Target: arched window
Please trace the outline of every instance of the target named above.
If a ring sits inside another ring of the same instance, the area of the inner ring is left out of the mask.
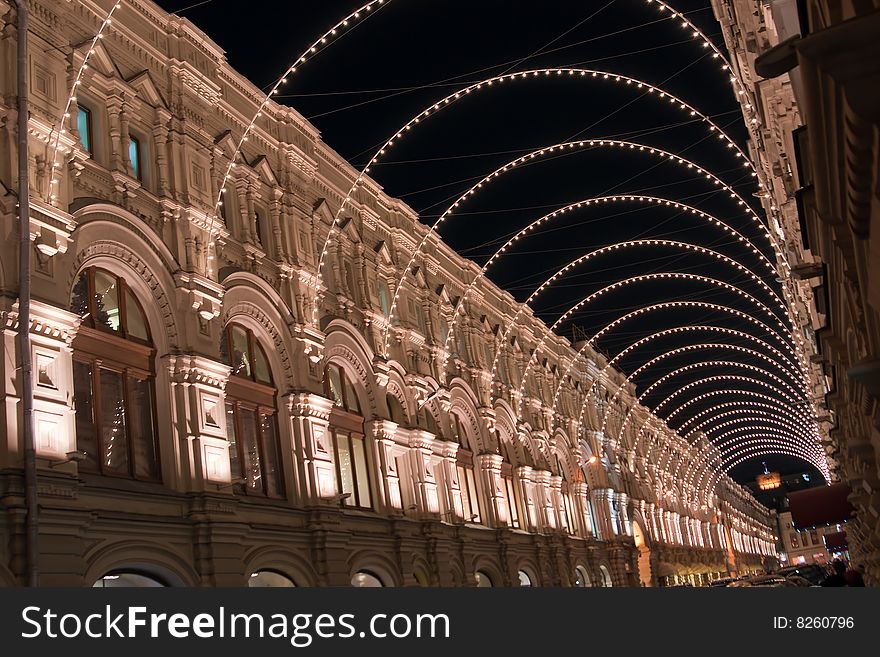
[[[463,517],[464,521],[481,523],[481,509],[474,468],[473,454],[467,434],[458,413],[450,413],[454,436],[461,446],[457,452],[457,472],[462,503]]]
[[[533,583],[531,578],[528,573],[522,570],[518,570],[518,575],[519,585],[522,587],[532,587]]]
[[[351,583],[352,587],[384,587],[383,582],[374,574],[368,571],[359,571],[352,576]]]
[[[574,587],[591,587],[592,585],[589,575],[586,569],[582,566],[578,565],[575,570],[575,574]]]
[[[484,588],[489,588],[493,587],[492,581],[488,574],[482,571],[475,571],[475,578],[477,587]]]
[[[73,345],[73,367],[77,449],[86,452],[86,459],[79,464],[81,470],[116,476],[148,480],[159,480],[159,465],[155,429],[155,402],[154,398],[155,354],[144,312],[134,294],[123,279],[103,269],[89,267],[81,272],[72,290],[70,309],[83,319]]]
[[[388,393],[386,399],[389,407],[390,419],[397,424],[402,426],[407,423],[407,417],[403,407],[400,401],[394,394]]]
[[[230,469],[232,480],[240,492],[277,498],[283,497],[282,475],[279,458],[276,400],[276,392],[266,354],[251,330],[232,322],[226,328],[221,339],[221,351],[225,361],[233,369],[226,388],[227,437],[229,444]]]
[[[345,372],[339,365],[332,363],[325,368],[325,394],[335,402],[330,415],[329,431],[332,442],[332,453],[336,476],[336,490],[343,496],[342,503],[347,506],[371,508],[372,504],[370,471],[363,425],[364,421],[355,389]]]
[[[280,573],[269,570],[260,570],[251,574],[248,580],[248,587],[253,588],[260,588],[264,587],[277,588],[275,587],[287,588],[296,587],[296,584],[288,577]]]
[[[613,585],[612,579],[610,573],[608,569],[605,565],[600,565],[600,573],[602,577],[602,586],[607,587],[612,587]]]

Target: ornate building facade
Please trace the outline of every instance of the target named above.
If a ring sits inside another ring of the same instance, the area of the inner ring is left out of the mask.
[[[752,131],[752,150],[762,164],[769,183],[764,205],[785,238],[792,277],[790,285],[798,290],[804,334],[821,370],[813,389],[827,413],[823,419],[828,430],[825,448],[839,478],[850,485],[856,516],[846,525],[851,558],[866,567],[868,583],[880,582],[880,393],[880,160],[880,44],[880,4],[876,1],[822,0],[757,2],[753,0],[712,0],[737,72],[751,87],[742,107]]]
[[[232,585],[616,586],[700,583],[722,575],[763,570],[777,553],[768,510],[717,468],[721,458],[704,436],[688,441],[647,416],[623,376],[589,348],[578,351],[484,278],[456,316],[456,306],[479,269],[437,239],[404,271],[427,229],[411,209],[366,177],[349,202],[344,199],[359,173],[322,141],[317,130],[292,108],[264,102],[261,91],[229,67],[221,50],[191,23],[142,0],[124,1],[101,39],[93,39],[112,4],[103,0],[30,2],[30,185],[33,252],[31,334],[39,506],[40,584],[76,586],[136,581],[191,586]],[[15,586],[24,582],[25,548],[20,375],[14,337],[18,315],[17,283],[15,19],[14,4],[1,0],[0,207],[0,316],[4,329],[0,367],[0,585]],[[259,110],[257,121],[236,162],[238,137]],[[76,88],[63,133],[58,133],[70,88]],[[78,85],[77,71],[88,53],[88,65]],[[617,433],[630,413],[637,421]],[[540,341],[542,358],[531,362]]]

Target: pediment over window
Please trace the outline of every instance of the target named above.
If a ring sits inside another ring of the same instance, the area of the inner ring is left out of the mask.
[[[139,98],[154,108],[167,108],[164,98],[156,86],[149,72],[144,70],[127,81],[137,92]]]
[[[393,261],[390,250],[387,245],[386,241],[382,240],[375,245],[374,250],[379,257],[380,262],[388,265],[393,264]]]
[[[312,216],[314,218],[318,218],[326,224],[331,225],[333,224],[335,217],[334,213],[331,210],[328,201],[323,196],[316,199],[313,205]]]
[[[276,176],[265,155],[260,155],[251,163],[251,167],[261,178],[266,184],[273,187],[278,186],[278,181]]]
[[[457,297],[454,297],[449,294],[449,290],[447,284],[441,284],[436,287],[436,292],[442,305],[456,306],[457,301]]]
[[[355,219],[349,215],[341,219],[338,224],[340,231],[345,234],[348,238],[354,242],[360,242],[360,237]]]
[[[423,288],[427,287],[427,282],[423,272],[423,268],[420,266],[416,266],[412,268],[411,272],[413,276],[416,281],[418,286]]]
[[[216,137],[214,142],[216,146],[223,150],[225,154],[228,158],[233,159],[236,153],[237,143],[234,139],[230,130],[227,130]]]
[[[94,46],[93,51],[88,60],[88,64],[90,68],[108,77],[122,78],[121,74],[105,47],[100,42]],[[83,43],[83,45],[78,49],[83,56],[87,54],[91,45],[92,41],[90,40]]]

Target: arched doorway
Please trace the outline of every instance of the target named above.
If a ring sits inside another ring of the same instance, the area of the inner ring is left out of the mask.
[[[476,571],[475,574],[476,586],[480,588],[488,588],[493,587],[492,581],[488,574],[482,571]]]
[[[603,587],[612,587],[613,583],[609,569],[605,565],[601,565],[600,568],[601,579]]]
[[[640,585],[644,587],[648,587],[652,586],[651,560],[651,553],[643,530],[639,522],[633,522],[632,524],[634,541],[639,553],[638,562],[638,577]]]
[[[92,584],[92,588],[159,588],[168,586],[169,585],[151,574],[142,572],[119,569],[109,572]]]
[[[383,587],[385,586],[382,580],[375,574],[369,571],[358,571],[352,576],[351,583],[352,587],[375,588]]]
[[[277,588],[275,587],[287,588],[296,587],[295,582],[287,576],[275,571],[269,570],[258,570],[250,575],[248,582],[248,588]]]

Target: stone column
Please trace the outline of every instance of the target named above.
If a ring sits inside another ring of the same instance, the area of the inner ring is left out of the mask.
[[[437,514],[440,510],[440,503],[437,483],[433,467],[433,457],[430,443],[433,437],[429,432],[414,430],[411,435],[409,445],[409,461],[411,469],[416,503],[422,513]]]
[[[457,453],[460,444],[450,441],[442,441],[440,449],[441,463],[444,485],[440,496],[444,506],[441,510],[441,517],[449,522],[455,518],[463,519],[463,505],[461,495],[461,483],[458,478],[457,463]]]
[[[269,210],[274,244],[274,258],[280,262],[284,260],[283,242],[280,219],[281,213],[280,201],[283,194],[282,190],[276,188],[272,190],[272,198],[269,206]],[[264,250],[269,251],[264,246]]]
[[[299,494],[304,505],[318,504],[321,499],[331,498],[337,494],[335,466],[333,462],[331,437],[329,433],[329,417],[333,404],[332,400],[310,393],[294,393],[287,396],[285,400],[288,409],[292,440],[293,460],[299,484]]]
[[[504,506],[504,500],[502,491],[501,468],[502,458],[499,454],[483,453],[474,456],[475,475],[481,479],[481,488],[487,495],[486,504],[489,517],[485,519],[485,523],[490,526],[507,525],[510,519]]]
[[[551,522],[551,526],[560,531],[566,531],[564,518],[568,516],[562,491],[563,478],[548,472],[548,487],[545,489],[548,497],[547,504],[549,519],[551,511],[555,517],[555,526]]]
[[[585,538],[595,538],[596,534],[591,515],[589,493],[589,488],[585,482],[576,482],[571,485],[571,492],[574,502],[573,507],[577,512],[576,524],[584,530],[579,534]]]
[[[521,528],[530,531],[539,531],[546,523],[543,513],[543,504],[542,491],[537,477],[539,473],[529,466],[521,466],[515,469],[516,475],[515,484],[519,489],[523,507],[521,511],[520,524]],[[517,500],[510,500],[511,505],[515,504]]]
[[[117,96],[113,96],[107,99],[106,107],[107,111],[108,125],[110,169],[116,171],[127,171],[126,167],[128,142],[127,131],[127,121],[125,130],[126,134],[125,142],[123,145],[122,136],[122,132],[121,117],[123,113],[123,102],[121,97]]]
[[[238,199],[240,236],[240,240],[245,244],[251,241],[250,225],[251,209],[248,199],[248,185],[246,181],[238,179],[235,182],[235,188]]]
[[[369,450],[372,455],[379,478],[376,488],[377,497],[374,507],[378,512],[399,513],[402,509],[402,502],[400,478],[393,452],[395,447],[394,436],[398,427],[397,423],[382,419],[378,419],[365,422],[365,432],[370,441]]]
[[[168,196],[170,191],[169,181],[170,177],[168,153],[167,145],[169,132],[168,127],[168,121],[171,115],[161,109],[156,111],[156,122],[153,128],[153,135],[156,157],[158,182],[156,189],[159,196]],[[217,199],[212,198],[212,203]]]

